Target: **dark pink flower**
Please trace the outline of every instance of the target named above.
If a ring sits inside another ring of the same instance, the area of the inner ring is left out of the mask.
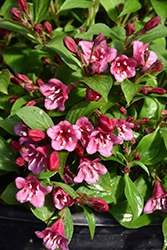
[[[143,212],[148,214],[153,212],[155,210],[160,210],[162,212],[167,212],[167,194],[166,192],[162,187],[158,179],[157,181],[156,179],[155,184],[153,191],[153,194],[151,198],[146,202]]]
[[[23,18],[22,14],[19,9],[15,8],[12,8],[10,11],[12,19],[16,21],[22,22],[21,21],[22,17]]]
[[[88,143],[90,134],[92,133],[94,129],[93,125],[89,122],[88,118],[84,116],[80,117],[77,121],[76,124],[79,128],[79,131],[80,129],[82,135],[80,139],[81,143],[84,148],[86,148],[87,144]]]
[[[102,97],[102,95],[90,88],[87,88],[86,91],[86,100],[91,101],[96,101],[96,102],[100,100]]]
[[[74,39],[68,36],[66,36],[63,40],[65,47],[71,52],[75,54],[76,54],[78,50],[77,47],[76,43],[75,43]]]
[[[74,202],[74,198],[72,197],[64,191],[61,187],[56,186],[54,187],[53,196],[53,201],[56,208],[60,210],[65,207],[72,206]]]
[[[101,130],[103,132],[108,133],[112,133],[114,129],[115,125],[115,121],[107,116],[105,115],[101,115],[99,121],[99,130]]]
[[[64,102],[68,99],[68,95],[70,91],[71,87],[72,86],[67,86],[63,84],[60,80],[54,78],[50,80],[49,79],[48,84],[44,84],[41,86],[40,87],[40,91],[45,97],[46,95],[45,104],[45,108],[49,110],[52,110],[57,108],[61,111],[64,111],[65,109]]]
[[[48,167],[50,171],[56,171],[59,167],[60,165],[59,156],[57,152],[58,151],[53,151],[49,156],[49,167]]]
[[[21,203],[28,202],[28,201],[34,206],[37,208],[39,208],[43,206],[45,201],[44,194],[47,194],[51,192],[52,191],[52,187],[50,186],[45,187],[41,185],[39,181],[37,180],[35,176],[29,176],[27,179],[27,180],[21,177],[17,177],[15,180],[15,183],[18,189],[22,189],[16,195],[16,199]]]
[[[122,138],[122,142],[123,144],[123,140],[129,140],[133,139],[134,135],[133,134],[132,128],[134,127],[134,124],[126,121],[125,119],[119,119],[113,118],[112,120],[114,121],[116,126],[117,126],[119,138],[120,137]]]
[[[34,141],[39,141],[45,138],[45,134],[42,130],[34,129],[29,129],[28,132],[28,137]]]
[[[92,48],[93,48],[94,42],[86,41],[80,41],[79,43],[79,47],[80,45],[84,53],[84,57],[87,63],[88,64],[93,62],[97,62],[99,65],[99,70],[101,73],[106,71],[108,66],[108,63],[112,61],[116,57],[117,53],[117,50],[114,48],[109,47],[111,46],[107,46],[107,42],[106,40],[102,40],[98,45],[98,46],[95,50],[92,55],[91,54]],[[91,60],[90,61],[90,56],[91,56]]]
[[[35,146],[37,145],[27,143],[26,145],[26,149],[19,152],[24,160],[28,162],[28,169],[34,173],[36,175],[40,174],[43,170],[47,171],[47,170],[49,163],[48,159],[47,154],[50,148],[50,145],[40,146]]]
[[[160,24],[161,20],[161,17],[160,16],[156,16],[156,17],[151,18],[146,24],[143,29],[144,31],[144,33],[156,27]]]
[[[130,78],[135,76],[136,73],[135,68],[137,65],[136,61],[132,58],[130,58],[125,55],[120,55],[112,62],[110,70],[111,72],[114,76],[117,81],[120,82],[124,81],[126,78]]]
[[[89,154],[93,154],[98,151],[100,154],[106,157],[108,157],[112,155],[113,146],[114,144],[118,144],[122,143],[122,138],[118,137],[115,135],[111,133],[104,133],[97,128],[97,129],[92,132],[90,136],[88,144],[86,148],[87,153]]]
[[[15,164],[19,166],[23,166],[25,162],[23,158],[22,157],[18,157],[15,161]]]
[[[136,25],[133,23],[128,22],[124,29],[125,29],[126,33],[127,36],[131,36],[136,30],[134,27]]]
[[[65,235],[65,231],[63,223],[62,218],[60,218],[50,227],[48,227],[44,230],[40,232],[41,231],[36,231],[35,233],[39,238],[43,238],[43,243],[46,248],[50,250],[54,250],[58,247],[62,250],[69,250],[68,246],[67,244],[68,240]]]
[[[97,182],[99,179],[99,175],[103,175],[106,174],[107,170],[99,161],[101,161],[101,159],[100,158],[96,158],[96,159],[92,161],[91,159],[84,157],[80,159],[80,165],[78,167],[79,171],[77,176],[74,178],[74,182],[79,183],[80,183],[84,180],[89,184],[93,184]]]
[[[64,179],[65,184],[69,184],[70,182],[70,184],[74,183],[74,179],[75,175],[71,172],[68,166],[64,166],[63,177],[63,181]]]
[[[47,133],[47,134],[52,140],[51,144],[53,149],[59,151],[64,149],[70,152],[74,150],[75,149],[77,145],[77,141],[81,138],[81,133],[77,125],[72,125],[67,121],[60,121],[58,125],[48,128]]]
[[[22,145],[25,141],[29,141],[30,139],[28,136],[28,132],[30,128],[30,127],[23,122],[19,122],[21,123],[17,123],[14,127],[14,130],[15,134],[20,136],[19,143]]]

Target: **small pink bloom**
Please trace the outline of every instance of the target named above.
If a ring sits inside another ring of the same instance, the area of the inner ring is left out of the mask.
[[[96,101],[96,102],[100,100],[102,97],[102,95],[90,88],[87,88],[86,91],[86,100],[91,101]]]
[[[27,143],[26,146],[26,150],[19,151],[23,159],[28,162],[28,169],[34,173],[36,175],[40,174],[43,170],[47,171],[47,170],[49,163],[48,159],[47,154],[50,148],[50,145],[41,146],[37,146],[36,148],[36,145]]]
[[[108,157],[112,155],[113,146],[114,144],[118,144],[122,143],[122,138],[118,137],[115,135],[111,133],[104,133],[97,128],[97,129],[92,132],[90,136],[88,144],[86,148],[87,153],[89,154],[93,154],[97,152],[97,151],[102,155],[106,157]]]
[[[112,61],[116,57],[117,53],[117,50],[114,48],[109,47],[111,46],[107,46],[107,42],[106,40],[102,40],[98,45],[98,46],[92,55],[91,59],[91,63],[93,62],[97,62],[99,65],[99,70],[101,73],[106,71],[108,66],[108,63]],[[90,57],[91,55],[91,51],[94,44],[94,42],[86,41],[80,41],[79,44],[81,47],[84,53],[85,61],[86,59],[87,64],[89,64]]]
[[[27,179],[27,180],[21,177],[19,177],[15,179],[15,183],[18,189],[22,189],[16,195],[16,199],[21,203],[28,202],[28,201],[34,206],[37,208],[39,208],[43,206],[45,201],[44,194],[47,194],[51,192],[52,191],[52,187],[50,186],[46,187],[42,186],[35,176],[29,176]]]
[[[79,128],[79,131],[80,129],[82,135],[80,139],[81,143],[84,148],[86,148],[87,144],[88,143],[90,134],[92,133],[94,129],[93,125],[89,122],[88,118],[84,116],[80,117],[77,121],[76,124]]]
[[[15,164],[19,166],[23,166],[25,162],[23,158],[22,157],[18,157],[15,162]]]
[[[133,134],[132,128],[134,127],[134,124],[126,121],[125,119],[118,119],[114,118],[111,120],[114,120],[118,130],[119,137],[123,138],[122,139],[122,144],[123,142],[123,140],[129,140],[133,139],[134,135]]]
[[[155,210],[160,210],[162,212],[167,212],[167,194],[166,192],[162,187],[159,181],[157,180],[156,179],[155,184],[153,191],[153,194],[151,198],[146,202],[143,212],[148,214],[153,212]]]
[[[47,134],[52,140],[51,144],[53,149],[59,151],[64,149],[70,152],[71,152],[75,149],[77,145],[77,141],[81,138],[81,133],[77,125],[72,125],[67,121],[60,121],[58,125],[48,128],[47,133]]]
[[[50,80],[49,79],[48,84],[44,84],[41,86],[40,87],[40,91],[45,97],[46,95],[45,104],[45,108],[49,110],[52,110],[57,108],[61,111],[64,111],[65,109],[64,102],[68,99],[68,95],[70,91],[71,87],[72,86],[67,86],[63,84],[60,80],[54,78]]]
[[[89,184],[93,184],[97,182],[99,179],[99,175],[103,175],[106,174],[107,170],[99,161],[101,161],[101,159],[100,158],[96,158],[96,159],[92,161],[91,159],[85,157],[80,159],[80,165],[78,167],[79,171],[78,175],[74,178],[74,182],[79,183],[80,183],[84,180]]]
[[[70,184],[74,183],[74,179],[75,175],[71,172],[68,166],[64,166],[63,177],[63,181],[64,179],[65,184],[69,184],[70,182]]]
[[[111,72],[114,76],[117,81],[120,82],[124,81],[126,78],[130,78],[135,76],[136,73],[135,68],[137,65],[136,61],[132,58],[130,58],[125,55],[120,55],[112,62],[110,70]]]
[[[136,25],[133,23],[128,22],[124,29],[125,29],[126,33],[127,36],[131,36],[136,30],[134,27]]]
[[[62,250],[69,250],[68,246],[67,244],[68,240],[65,235],[65,231],[63,223],[62,218],[60,218],[50,227],[48,227],[44,230],[40,232],[41,231],[36,231],[35,233],[39,238],[43,238],[43,243],[46,248],[50,250],[54,250],[58,247]]]
[[[14,127],[14,130],[15,134],[20,136],[19,142],[21,145],[26,141],[30,140],[30,138],[28,136],[28,130],[31,128],[23,122],[19,122],[21,123],[17,123]]]
[[[74,198],[72,197],[68,194],[60,187],[56,186],[54,189],[53,194],[53,201],[56,208],[60,210],[65,207],[72,206],[74,202]]]

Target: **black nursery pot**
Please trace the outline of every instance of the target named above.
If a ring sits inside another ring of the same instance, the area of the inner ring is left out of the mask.
[[[163,246],[163,237],[160,220],[156,219],[151,225],[147,226],[137,229],[128,229],[119,225],[114,219],[108,218],[108,214],[96,214],[96,229],[93,241],[90,236],[89,230],[86,219],[83,213],[76,213],[73,215],[74,229],[74,233],[71,241],[69,245],[69,250],[102,250],[100,249],[109,250],[116,250],[120,249],[131,250],[143,250],[147,249],[151,250],[155,249],[158,250],[162,250]],[[32,213],[22,206],[18,206],[0,205],[0,250],[43,250],[42,240],[37,237],[34,232],[38,230],[40,231],[45,230],[46,224],[37,219]]]

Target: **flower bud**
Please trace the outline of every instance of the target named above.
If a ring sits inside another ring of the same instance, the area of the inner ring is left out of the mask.
[[[156,87],[158,88],[153,88],[152,93],[156,93],[157,94],[162,95],[166,94],[166,90],[162,88],[160,88]]]
[[[98,74],[100,74],[100,65],[99,64],[95,62],[91,62],[87,67],[87,68],[91,75]]]
[[[127,122],[131,122],[135,119],[134,116],[131,116],[126,119]]]
[[[121,108],[119,109],[121,113],[126,115],[127,114],[127,110],[123,107],[119,107]]]
[[[16,21],[20,21],[23,17],[21,12],[16,8],[12,8],[10,11],[12,19]]]
[[[44,24],[44,31],[50,35],[52,36],[53,34],[52,26],[47,20]]]
[[[108,205],[104,199],[96,198],[92,198],[87,196],[86,198],[87,200],[87,205],[91,207],[98,212],[104,212],[108,211],[109,207]]]
[[[10,145],[13,150],[18,151],[22,150],[22,146],[16,141],[12,140],[11,142],[10,140]]]
[[[11,77],[10,80],[13,84],[18,85],[22,84],[20,80],[16,77]]]
[[[23,166],[25,162],[23,158],[22,157],[18,157],[15,162],[15,164],[19,166]]]
[[[50,64],[51,60],[49,59],[51,58],[43,57],[40,59],[46,64]]]
[[[154,130],[152,130],[147,127],[145,127],[146,134],[150,134],[154,132]]]
[[[135,144],[136,146],[137,144],[137,140],[134,138],[130,140],[130,142]]]
[[[133,130],[134,129],[135,130],[140,128],[140,124],[134,124]]]
[[[128,22],[124,29],[125,29],[126,33],[127,36],[131,36],[136,30],[134,27],[136,25],[133,23]]]
[[[58,151],[53,151],[49,156],[49,167],[48,167],[50,171],[56,171],[59,167],[60,165],[59,160],[59,156],[57,152]]]
[[[13,103],[20,97],[18,96],[14,96],[10,98],[9,97],[9,102],[12,103]]]
[[[138,150],[137,152],[134,152],[133,155],[133,160],[135,161],[139,161],[141,159],[141,155],[140,157]]]
[[[102,95],[101,95],[92,89],[91,88],[87,88],[86,91],[86,100],[91,101],[96,101],[96,102],[100,100],[102,97]]]
[[[37,103],[33,100],[28,102],[23,106],[35,106],[36,104]]]
[[[136,120],[137,123],[141,123],[144,124],[149,122],[150,121],[149,118],[143,118]]]
[[[17,3],[20,9],[24,11],[26,11],[24,10],[28,11],[28,8],[26,0],[17,0]]]
[[[94,45],[97,46],[104,40],[105,40],[105,37],[103,33],[101,33],[97,36],[96,37],[94,40]]]
[[[161,116],[162,114],[162,116],[167,115],[167,110],[165,108],[162,112]]]
[[[4,37],[9,35],[10,33],[11,32],[6,29],[0,28],[0,36]]]
[[[77,147],[76,145],[75,151],[79,156],[83,156],[84,154],[84,150],[82,146],[80,146],[77,142]]]
[[[83,199],[82,198],[78,196],[78,197],[75,198],[75,202],[79,204],[82,203],[83,203]]]
[[[23,74],[17,74],[16,76],[20,81],[25,82],[31,82],[27,76]]]
[[[99,124],[100,128],[103,128],[101,129],[107,132],[113,132],[115,125],[115,124],[112,119],[105,115],[101,115],[99,120]]]
[[[156,16],[156,17],[151,18],[146,24],[143,29],[144,31],[145,32],[146,32],[154,28],[159,25],[161,21],[161,17],[160,16]]]
[[[144,94],[152,93],[153,87],[151,86],[146,86],[142,88],[140,92]]]
[[[130,172],[130,168],[126,167],[124,169],[124,173],[129,173]]]
[[[36,24],[34,25],[34,29],[38,34],[42,34],[43,32],[43,28],[41,24]]]
[[[41,80],[43,79],[38,78],[37,80],[36,78],[36,83],[39,87],[43,85],[45,83]]]
[[[78,50],[77,47],[76,43],[75,43],[74,39],[70,38],[72,37],[66,36],[63,40],[65,47],[71,52],[75,54],[76,54]]]
[[[30,129],[28,132],[28,137],[34,141],[39,141],[45,138],[45,134],[42,130],[34,129]]]
[[[38,87],[33,85],[34,84],[29,83],[25,83],[24,86],[25,89],[30,90],[38,90],[39,88]]]

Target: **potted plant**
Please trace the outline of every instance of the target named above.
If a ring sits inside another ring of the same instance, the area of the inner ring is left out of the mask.
[[[167,222],[166,218],[167,206],[167,180],[166,175],[167,157],[167,142],[166,75],[167,65],[166,38],[167,34],[166,21],[167,14],[164,10],[166,6],[164,1],[144,1],[128,0],[124,1],[92,0],[77,1],[73,0],[59,1],[48,0],[44,1],[6,0],[1,7],[0,31],[1,61],[0,86],[0,155],[1,194],[2,212],[7,204],[15,205],[15,209],[21,212],[19,204],[29,209],[35,217],[46,224],[43,228],[36,229],[34,235],[42,240],[45,248],[53,250],[58,248],[63,250],[67,249],[73,235],[73,223],[76,212],[85,214],[90,232],[90,238],[94,237],[96,222],[95,218],[96,213],[108,215],[108,220],[113,219],[124,228],[131,229],[141,228],[152,223],[156,218],[160,218],[164,239],[163,249],[166,249]]]

